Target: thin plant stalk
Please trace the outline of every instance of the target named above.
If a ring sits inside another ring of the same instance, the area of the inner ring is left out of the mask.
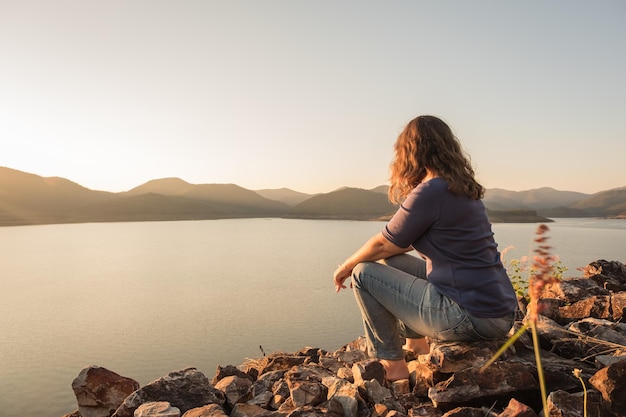
[[[584,417],[587,417],[587,393],[586,386],[583,379],[582,378],[582,373],[581,369],[574,369],[572,373],[573,373],[575,377],[579,379],[583,388],[583,405]]]
[[[500,349],[480,368],[478,372],[482,372],[500,357],[529,327],[529,323],[526,322],[518,329],[514,335],[510,337]]]
[[[533,346],[535,357],[540,388],[543,409],[544,411],[544,416],[548,416],[547,411],[548,410],[547,403],[547,396],[545,380],[542,367],[540,355],[540,350],[538,340],[537,330],[536,326],[536,322],[531,322],[530,328],[532,332]]]
[[[507,350],[526,330],[531,329],[536,364],[544,415],[548,416],[547,399],[547,391],[541,362],[539,342],[537,331],[537,326],[538,316],[542,308],[538,303],[544,288],[548,284],[559,281],[554,273],[554,265],[555,257],[550,255],[550,247],[545,243],[548,238],[545,234],[549,229],[546,225],[540,224],[537,230],[534,241],[539,245],[535,250],[535,255],[533,259],[533,269],[536,274],[530,276],[529,280],[528,293],[530,301],[528,307],[528,313],[523,325],[496,353],[487,363],[480,368],[481,373]]]

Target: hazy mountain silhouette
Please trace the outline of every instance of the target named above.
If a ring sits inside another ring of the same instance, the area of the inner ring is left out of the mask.
[[[604,191],[594,194],[589,198],[578,202],[572,205],[573,209],[581,210],[593,214],[601,216],[611,216],[626,215],[626,187],[614,189]]]
[[[282,188],[278,189],[269,189],[253,190],[258,194],[268,199],[282,202],[292,207],[310,198],[315,195],[308,194],[296,191],[286,188]]]
[[[125,193],[131,196],[153,193],[169,196],[183,197],[210,203],[214,207],[228,207],[236,213],[246,213],[264,215],[285,213],[289,210],[289,206],[281,202],[265,198],[255,192],[233,184],[202,184],[196,185],[190,184],[178,178],[164,178],[150,181]]]
[[[567,191],[561,191],[547,187],[524,191],[510,191],[496,188],[486,190],[484,200],[486,206],[493,209],[533,209],[538,210],[559,207],[568,207],[589,197],[589,195],[583,193]]]
[[[316,195],[293,207],[288,217],[323,218],[364,219],[369,219],[387,216],[396,211],[397,207],[390,203],[385,194],[356,188],[342,188],[335,191],[325,194]]]
[[[0,167],[0,225],[64,222],[67,216],[67,212],[81,206],[103,202],[115,197],[114,193],[90,190],[64,178],[56,177],[43,177],[4,167]]]
[[[345,187],[323,194],[310,195],[287,189],[250,191],[234,184],[191,184],[179,178],[166,178],[149,181],[126,192],[117,193],[90,190],[64,178],[40,176],[0,166],[0,225],[40,224],[45,223],[209,219],[239,217],[281,217],[304,218],[359,219],[387,219],[397,208],[387,200],[388,186],[382,185],[369,190]],[[546,217],[626,216],[626,187],[590,195],[547,188],[517,192],[498,189],[487,190],[485,201],[491,221],[544,221]]]

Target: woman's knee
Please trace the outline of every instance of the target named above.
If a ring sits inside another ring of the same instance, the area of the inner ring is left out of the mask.
[[[364,281],[368,275],[367,271],[370,270],[371,262],[361,262],[354,267],[352,271],[353,286],[357,288],[362,288]]]

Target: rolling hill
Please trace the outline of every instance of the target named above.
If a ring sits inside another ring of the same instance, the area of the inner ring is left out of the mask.
[[[184,220],[248,217],[285,217],[294,218],[367,220],[388,218],[397,208],[387,200],[387,186],[380,186],[369,190],[343,187],[328,193],[311,195],[287,189],[251,191],[234,184],[191,184],[179,178],[166,178],[151,180],[128,191],[119,193],[91,190],[69,180],[58,177],[44,177],[0,166],[0,226],[14,225],[80,222]],[[487,190],[484,201],[493,222],[529,222],[547,221],[546,217],[559,217],[626,216],[626,187],[590,195],[547,188],[517,192],[498,189]]]
[[[368,219],[380,218],[391,215],[398,208],[389,202],[386,195],[378,192],[365,190],[356,188],[343,188],[329,193],[314,196],[297,205],[290,210],[288,217],[305,218],[344,219]]]

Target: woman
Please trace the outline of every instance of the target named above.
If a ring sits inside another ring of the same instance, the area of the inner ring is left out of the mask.
[[[514,290],[501,261],[482,199],[485,189],[474,179],[474,172],[458,141],[446,123],[434,116],[420,116],[409,122],[395,143],[395,156],[391,166],[390,200],[401,206],[382,231],[374,236],[339,266],[334,273],[334,282],[337,292],[346,287],[344,283],[349,277],[363,318],[369,354],[379,359],[386,371],[386,378],[391,381],[408,378],[409,374],[404,357],[401,334],[406,338],[404,347],[419,354],[429,352],[429,346],[425,337],[445,341],[467,341],[496,340],[505,337],[512,326],[517,303]],[[416,249],[420,258],[404,253]]]

